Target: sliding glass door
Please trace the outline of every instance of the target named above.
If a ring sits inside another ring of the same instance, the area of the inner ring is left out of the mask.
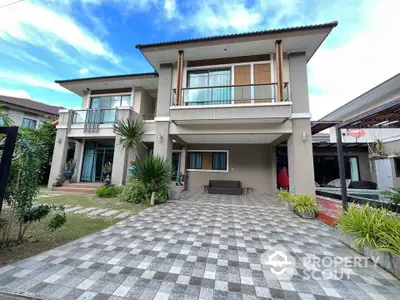
[[[227,104],[231,104],[231,88],[229,87],[231,84],[231,69],[217,69],[215,70],[206,70],[192,71],[188,72],[188,82],[187,87],[191,88],[184,91],[184,105],[206,105]]]
[[[84,152],[84,154],[81,175],[81,181],[94,182],[103,182],[107,175],[111,174],[109,170],[105,168],[110,168],[113,162],[114,148],[114,142],[86,142]]]

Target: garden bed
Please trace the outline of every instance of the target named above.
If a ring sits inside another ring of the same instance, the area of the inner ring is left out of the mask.
[[[66,223],[60,228],[52,232],[48,229],[46,225],[51,217],[44,219],[40,222],[34,223],[30,226],[25,236],[24,243],[19,245],[12,241],[8,247],[0,248],[0,267],[4,265],[10,264],[22,259],[39,254],[43,252],[93,233],[108,228],[108,227],[117,223],[117,221],[103,218],[89,218],[83,215],[68,215]],[[14,226],[12,234],[14,237],[17,233],[17,226]],[[3,211],[1,216],[4,216],[8,211]]]
[[[383,252],[374,250],[367,246],[365,246],[361,249],[354,246],[353,240],[358,237],[355,235],[346,234],[338,230],[337,231],[337,238],[343,243],[352,249],[359,253],[363,255],[399,279],[400,279],[400,256],[392,254],[388,252]]]

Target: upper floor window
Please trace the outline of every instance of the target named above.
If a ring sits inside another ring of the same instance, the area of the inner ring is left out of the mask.
[[[22,123],[22,127],[25,128],[29,128],[36,129],[37,121],[32,119],[26,118],[24,118]]]
[[[130,106],[131,104],[131,95],[123,95],[113,96],[109,95],[111,96],[106,96],[92,97],[91,99],[90,108],[93,109],[109,109],[118,107],[123,106]]]
[[[276,101],[276,97],[275,92],[276,84],[272,82],[272,67],[270,61],[262,61],[253,63],[239,64],[233,64],[229,67],[208,69],[194,69],[188,71],[187,76],[187,87],[183,89],[183,104],[191,106],[194,105],[209,105],[232,104],[261,103],[267,103]],[[287,99],[287,88],[285,87],[285,94],[284,98]]]

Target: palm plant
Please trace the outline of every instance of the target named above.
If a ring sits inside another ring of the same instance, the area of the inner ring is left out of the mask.
[[[156,156],[148,156],[142,160],[138,160],[133,163],[135,170],[133,177],[138,180],[144,184],[150,184],[152,193],[151,198],[151,205],[155,205],[155,195],[156,191],[166,191],[170,182],[173,172],[173,168],[170,162],[162,157]]]
[[[134,150],[136,146],[142,142],[143,136],[147,130],[145,122],[141,120],[127,120],[125,121],[118,121],[114,129],[116,134],[120,136],[120,143],[124,149],[129,150]]]

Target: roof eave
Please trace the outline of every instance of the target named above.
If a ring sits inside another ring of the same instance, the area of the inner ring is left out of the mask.
[[[298,32],[319,29],[329,29],[328,33],[339,24],[335,21],[329,23],[316,25],[295,27],[270,30],[253,32],[236,34],[223,35],[200,38],[191,39],[168,42],[164,42],[148,44],[138,44],[134,46],[142,52],[148,49],[156,49],[156,48],[181,45],[193,43],[200,43],[208,41],[222,41],[226,39],[249,37],[255,36],[274,35],[282,33]]]
[[[55,83],[62,85],[62,84],[66,83],[83,82],[98,81],[110,79],[115,79],[130,78],[134,79],[149,78],[157,78],[159,73],[155,72],[150,72],[148,73],[141,73],[133,74],[117,75],[105,76],[95,77],[81,78],[62,80],[55,80]]]

